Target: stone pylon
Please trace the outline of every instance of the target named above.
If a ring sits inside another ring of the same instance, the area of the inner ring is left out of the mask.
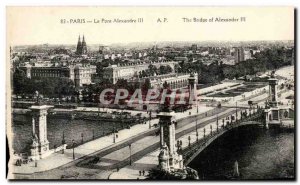
[[[189,85],[189,104],[195,104],[195,102],[197,102],[196,84],[196,79],[195,74],[191,73],[189,79],[188,77]]]
[[[35,105],[31,107],[30,108],[32,112],[32,133],[33,135],[31,149],[31,156],[34,160],[38,160],[47,156],[50,155],[49,148],[49,142],[47,138],[47,115],[48,109],[52,107],[53,106],[41,105]]]
[[[278,102],[277,89],[278,81],[275,77],[274,74],[275,72],[273,71],[270,78],[269,79],[269,101],[265,108],[265,126],[268,130],[270,122],[271,123],[278,123],[280,122],[279,111]]]
[[[160,120],[159,122],[160,126],[160,149],[161,151],[159,157],[159,165],[161,169],[166,171],[170,171],[178,169],[183,169],[183,161],[182,156],[177,153],[175,143],[176,145],[175,132],[175,126],[176,120],[175,122],[174,115],[175,115],[174,111],[167,111],[167,108],[165,111],[157,115]],[[168,159],[168,162],[166,162],[166,159]],[[168,154],[167,158],[166,154]]]

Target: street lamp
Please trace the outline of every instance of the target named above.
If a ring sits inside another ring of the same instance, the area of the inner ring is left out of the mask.
[[[180,142],[181,141],[177,140],[177,144],[175,145],[177,148],[177,153],[179,150]]]
[[[219,121],[218,112],[217,114],[217,120],[216,121],[218,126],[218,119]]]
[[[236,119],[238,117],[237,104],[237,100],[236,103]]]
[[[132,161],[131,148],[131,144],[128,145],[130,152],[130,167],[132,165]]]
[[[75,154],[74,150],[75,146],[75,142],[73,138],[72,140],[72,144],[73,152],[73,160],[75,160]]]
[[[241,109],[241,121],[243,118],[243,111]]]
[[[99,106],[98,117],[99,125],[102,126],[102,134],[104,137],[104,123],[101,124],[101,123],[100,119],[101,121],[100,114],[100,104],[99,102]],[[93,141],[94,139],[94,129],[93,131]],[[104,107],[102,108],[104,109]],[[103,110],[103,111],[104,111],[105,110]]]
[[[197,119],[196,122],[196,133],[198,132],[197,128],[198,129],[197,123]]]
[[[152,113],[150,109],[149,115],[150,119],[149,120],[149,129],[151,129],[151,119]]]
[[[38,162],[36,156],[34,160],[35,160],[35,166],[36,168],[38,166]],[[37,149],[35,152],[37,153]]]
[[[64,131],[63,132],[62,141],[62,145],[66,144],[65,143],[65,140]],[[64,145],[62,149],[62,154],[64,154]]]
[[[189,148],[191,144],[190,142],[191,138],[192,137],[188,136],[189,144]]]
[[[198,143],[198,130],[196,133],[196,138]]]
[[[113,143],[116,143],[116,139],[115,130],[115,123],[113,123]]]

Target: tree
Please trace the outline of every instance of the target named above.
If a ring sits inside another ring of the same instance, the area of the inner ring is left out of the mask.
[[[154,65],[150,64],[148,67],[150,75],[153,76],[155,75],[153,74],[157,74],[157,67]]]
[[[142,86],[142,92],[143,94],[147,94],[148,90],[151,88],[151,84],[149,79],[147,78]]]
[[[165,81],[163,84],[163,89],[168,89],[170,87],[168,83]]]
[[[175,64],[174,67],[174,72],[176,73],[180,73],[181,68],[179,64]]]
[[[13,83],[12,85],[13,89],[13,93],[17,95],[24,94],[33,94],[35,91],[33,87],[35,87],[34,86],[29,78],[28,79],[24,71],[20,70],[21,69],[16,69],[12,76],[13,80],[12,79]]]
[[[159,72],[161,75],[166,74],[168,74],[172,72],[172,68],[168,65],[165,66],[163,65],[159,67]]]
[[[115,85],[115,89],[117,90],[118,89],[129,89],[129,85],[127,81],[128,80],[123,79],[119,79]]]

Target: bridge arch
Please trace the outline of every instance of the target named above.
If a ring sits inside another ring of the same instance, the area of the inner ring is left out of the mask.
[[[237,120],[233,123],[232,120],[226,120],[226,126],[222,126],[222,128],[214,131],[209,135],[193,143],[189,146],[183,149],[182,148],[182,153],[184,160],[184,165],[187,165],[195,158],[207,147],[218,138],[229,131],[235,128],[241,127],[242,126],[255,125],[259,125],[264,126],[264,122],[263,121],[264,119],[263,112],[260,111],[255,114],[253,114],[250,116],[241,120]]]

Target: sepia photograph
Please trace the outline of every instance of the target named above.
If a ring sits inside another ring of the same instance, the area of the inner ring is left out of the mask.
[[[290,6],[208,7],[154,7],[66,6],[6,6],[6,127],[7,147],[10,153],[7,157],[8,180],[36,180],[175,181],[245,181],[249,180],[270,181],[296,181],[295,130],[295,79],[296,72],[295,29],[296,9]]]

